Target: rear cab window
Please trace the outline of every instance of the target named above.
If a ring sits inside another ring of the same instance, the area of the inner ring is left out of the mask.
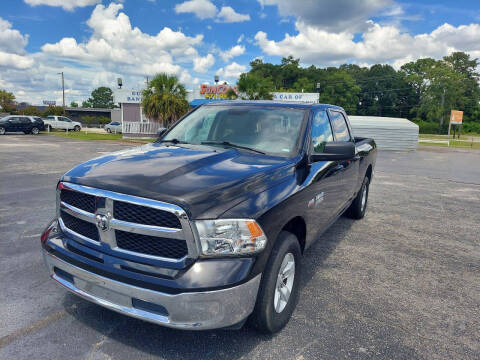
[[[340,142],[348,142],[352,141],[349,130],[347,125],[346,120],[342,113],[337,111],[332,110],[330,113],[330,117],[333,130],[335,137],[335,141]]]

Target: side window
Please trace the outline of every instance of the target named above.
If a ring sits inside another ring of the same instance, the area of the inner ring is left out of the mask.
[[[24,117],[22,117],[20,121],[20,122],[24,124],[28,124],[32,122],[31,121],[30,118]]]
[[[332,131],[328,117],[325,110],[321,110],[316,113],[313,118],[312,125],[312,139],[313,151],[317,153],[322,153],[327,142],[333,141]]]
[[[331,119],[333,130],[335,134],[336,141],[339,142],[347,142],[351,141],[351,139],[347,125],[346,121],[342,113],[335,111],[331,111]]]

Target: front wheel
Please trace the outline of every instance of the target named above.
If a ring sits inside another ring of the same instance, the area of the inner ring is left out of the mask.
[[[346,212],[347,216],[354,219],[362,219],[365,215],[367,207],[370,180],[368,176],[365,176],[360,190],[352,203]]]
[[[81,127],[77,125],[74,127],[74,131],[79,132],[81,129]]]
[[[109,133],[111,133],[111,129],[109,128],[108,128],[105,130]]]
[[[264,271],[254,310],[249,319],[250,324],[262,332],[267,333],[274,333],[282,329],[288,322],[295,308],[298,299],[299,285],[301,269],[301,250],[297,237],[291,233],[282,231],[279,236]]]
[[[0,126],[0,135],[4,135],[6,132],[5,128]]]

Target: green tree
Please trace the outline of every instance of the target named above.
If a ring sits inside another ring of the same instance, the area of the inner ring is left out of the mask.
[[[72,101],[70,105],[70,107],[77,108],[78,108],[78,103],[77,103],[73,101]]]
[[[440,131],[451,109],[461,109],[468,101],[467,95],[468,75],[464,73],[455,71],[454,67],[451,63],[441,60],[427,59],[418,60],[404,65],[401,69],[405,73],[407,81],[412,84],[420,99],[420,103],[414,109],[416,116],[431,121],[439,121],[439,131]]]
[[[107,87],[100,87],[92,91],[90,98],[82,103],[82,107],[103,108],[114,108],[113,97],[113,93],[111,89]]]
[[[142,107],[146,116],[154,120],[163,122],[164,126],[168,126],[187,112],[189,108],[189,105],[186,99],[186,88],[181,84],[176,76],[163,73],[155,75],[153,79],[148,83],[148,87],[142,92],[143,96]]]
[[[9,112],[15,109],[15,98],[14,94],[5,90],[0,90],[0,104],[1,110],[5,112]]]
[[[297,92],[313,92],[314,90],[314,84],[311,79],[310,79],[306,77],[301,77],[295,82],[293,86],[293,90]]]
[[[43,116],[48,116],[53,115],[60,116],[65,114],[65,111],[63,107],[61,106],[50,106],[43,112]]]
[[[361,90],[359,86],[355,82],[352,76],[345,71],[334,68],[329,68],[322,76],[320,96],[320,102],[338,105],[343,107],[348,113],[355,113],[357,105],[359,101],[359,94]]]
[[[43,114],[43,112],[39,110],[36,106],[32,106],[30,105],[20,110],[19,113],[24,115],[33,116],[42,116]]]
[[[232,100],[234,100],[238,98],[238,96],[234,89],[233,88],[229,88],[226,93],[225,96],[226,94],[227,99]]]
[[[254,74],[246,73],[241,74],[237,85],[240,92],[245,94],[246,98],[252,100],[270,100],[274,97],[271,93],[273,90],[273,83],[270,78],[265,78]]]

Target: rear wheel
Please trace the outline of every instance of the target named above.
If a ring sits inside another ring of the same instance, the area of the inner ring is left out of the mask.
[[[365,176],[361,188],[356,197],[346,212],[347,216],[354,219],[362,219],[365,215],[368,201],[369,189],[370,180],[368,176]]]
[[[105,130],[109,133],[111,133],[111,129],[109,128],[108,128]]]
[[[298,298],[300,271],[301,250],[297,237],[291,233],[282,231],[277,240],[262,276],[262,280],[257,297],[255,308],[249,319],[250,324],[262,332],[267,333],[274,333],[282,329],[288,322],[295,308]]]
[[[0,126],[0,135],[4,135],[5,133],[6,132],[4,127]]]
[[[77,125],[74,127],[74,131],[79,132],[81,129],[81,127]]]
[[[36,135],[40,134],[39,133],[39,129],[37,127],[33,127],[31,131],[31,134]]]

